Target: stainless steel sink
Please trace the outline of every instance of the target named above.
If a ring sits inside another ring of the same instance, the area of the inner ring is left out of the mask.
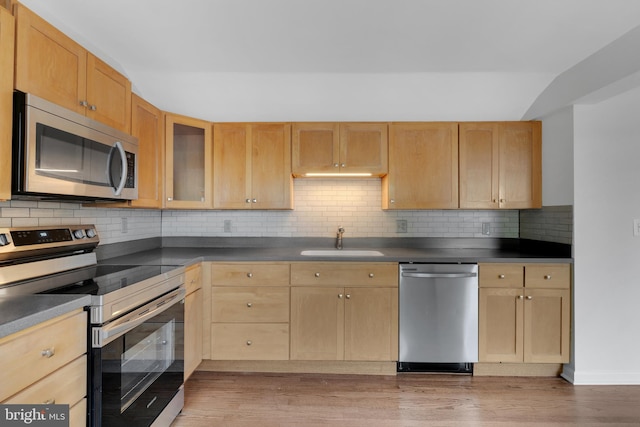
[[[306,256],[313,256],[340,257],[374,257],[385,256],[382,252],[374,250],[355,250],[345,249],[341,250],[333,249],[328,249],[326,250],[305,250],[301,251],[301,255]]]

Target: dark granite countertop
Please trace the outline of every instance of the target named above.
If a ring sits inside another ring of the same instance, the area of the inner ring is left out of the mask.
[[[36,295],[0,296],[0,338],[10,335],[37,324],[86,306],[90,304],[90,296],[86,295],[54,295],[50,294],[46,295],[40,294]]]

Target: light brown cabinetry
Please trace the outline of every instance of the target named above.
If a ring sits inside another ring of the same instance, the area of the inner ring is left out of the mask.
[[[187,267],[185,274],[185,288],[186,286],[184,329],[184,376],[185,382],[191,375],[202,361],[203,347],[203,301],[202,278],[202,268],[200,263]]]
[[[228,124],[215,124],[214,129],[213,208],[218,209],[293,209],[291,163],[291,129],[289,124],[267,123],[230,123]]]
[[[479,264],[480,303],[479,310],[479,362],[542,363],[569,363],[570,319],[570,264]]]
[[[514,209],[541,208],[541,122],[481,122],[479,123],[460,123],[459,147],[460,167],[460,208],[481,209],[494,209],[499,208]]]
[[[382,178],[382,209],[458,209],[458,123],[392,123],[389,127],[389,174]]]
[[[0,200],[7,200],[11,198],[11,193],[12,129],[13,87],[14,53],[14,31],[15,23],[14,18],[5,8],[0,8],[0,152],[3,154],[0,157]]]
[[[87,342],[86,338],[87,324],[87,315],[85,311],[77,310],[0,339],[0,365],[11,368],[0,371],[0,402],[4,404],[42,404],[47,403],[66,404],[70,405],[70,426],[86,426],[87,364]]]
[[[125,132],[130,133],[131,99],[131,84],[127,78],[93,55],[60,31],[22,5],[17,3],[14,8],[16,19],[16,46],[15,85],[16,89],[39,96],[66,108]]]
[[[211,345],[210,354],[212,360],[289,360],[289,263],[213,263],[211,269],[212,280],[211,297]]]
[[[370,174],[374,176],[381,176],[386,174],[388,169],[388,127],[386,123],[294,123],[292,133],[292,173],[297,176],[303,176],[309,173],[318,173],[329,174],[347,173]]]
[[[397,311],[397,264],[389,263],[292,263],[291,268],[291,360],[397,361],[397,328],[398,324]]]
[[[165,194],[164,207],[174,209],[206,209],[212,207],[212,125],[208,122],[168,113],[165,116]]]

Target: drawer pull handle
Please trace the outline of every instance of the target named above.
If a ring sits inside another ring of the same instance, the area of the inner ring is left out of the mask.
[[[253,274],[251,273],[247,273],[247,277],[250,278],[254,277],[253,276]]]
[[[247,340],[246,343],[247,346],[251,346],[252,345],[252,341],[251,340]]]
[[[252,303],[250,302],[248,302],[247,305],[248,308],[251,308],[252,307]]]
[[[369,273],[368,277],[369,275],[369,278],[373,278],[374,277],[374,273]]]
[[[544,278],[545,280],[549,280],[551,279],[551,275],[545,275]]]
[[[55,348],[51,347],[53,348],[48,348],[41,351],[41,356],[46,358],[50,358],[55,355]]]
[[[50,399],[46,400],[43,403],[43,404],[48,405],[55,404],[56,401],[55,398]]]
[[[501,274],[497,277],[500,279],[504,279],[505,277],[505,275],[503,274]]]
[[[313,275],[316,277],[320,277],[320,273],[318,272],[317,272]]]

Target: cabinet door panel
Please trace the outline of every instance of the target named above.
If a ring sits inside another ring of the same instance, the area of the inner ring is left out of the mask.
[[[389,159],[389,173],[383,180],[383,188],[383,209],[449,209],[458,208],[458,123],[414,123],[412,124],[390,124]]]
[[[525,286],[528,288],[565,289],[569,289],[571,282],[571,264],[527,264],[525,267]]]
[[[287,324],[278,323],[272,324],[266,323],[248,324],[212,324],[211,352],[213,360],[287,360],[289,356],[289,329]]]
[[[479,266],[479,287],[499,287],[522,288],[524,285],[524,267],[520,264],[496,263],[481,263]]]
[[[526,289],[525,294],[524,319],[524,361],[530,363],[569,363],[570,339],[569,329],[570,325],[570,294],[568,290],[539,289]]]
[[[309,172],[338,173],[338,167],[334,166],[338,164],[339,158],[339,125],[336,123],[294,123],[292,130],[292,171],[294,175],[302,175]]]
[[[86,99],[86,87],[87,51],[60,31],[22,5],[17,4],[15,10],[17,21],[16,46],[16,66],[15,83],[16,89],[36,95],[83,115],[85,114],[85,107],[79,104]]]
[[[214,124],[214,208],[241,209],[248,209],[252,206],[249,199],[251,190],[248,175],[251,166],[251,160],[249,156],[250,145],[248,140],[250,131],[249,125],[241,124]]]
[[[541,122],[506,122],[500,124],[500,207],[510,209],[541,208]]]
[[[3,154],[0,157],[0,200],[11,199],[11,192],[12,128],[13,90],[15,25],[14,17],[6,10],[0,7],[0,152]]]
[[[251,204],[254,209],[293,209],[292,199],[293,185],[291,171],[291,130],[290,125],[276,124],[257,124],[252,126],[251,133],[251,198],[257,202]]]
[[[251,322],[256,323],[260,322],[289,323],[289,287],[212,287],[212,322],[223,322],[227,323],[240,322]]]
[[[479,362],[523,362],[523,289],[514,289],[487,288],[479,288]]]
[[[348,123],[340,125],[340,172],[355,173],[370,173],[373,175],[384,175],[388,169],[388,133],[387,124],[381,123]]]
[[[87,54],[87,100],[90,107],[86,112],[87,116],[124,132],[130,133],[131,105],[131,83],[127,78],[90,53]]]
[[[291,351],[290,356],[291,360],[343,360],[344,356],[344,288],[291,287]]]
[[[461,123],[459,131],[460,199],[460,208],[479,209],[487,209],[498,208],[499,188],[498,184],[499,176],[498,166],[499,162],[499,150],[498,127],[497,123]]]
[[[392,351],[396,348],[392,341],[398,337],[391,332],[397,324],[392,317],[392,305],[394,301],[393,295],[398,293],[396,288],[346,288],[345,293],[345,360],[388,361],[397,359],[397,351]]]
[[[202,361],[203,347],[203,289],[198,289],[186,296],[185,300],[184,341],[184,378],[185,382]]]
[[[132,98],[132,115],[131,124],[132,135],[138,137],[138,157],[145,160],[138,162],[138,199],[131,201],[131,207],[150,208],[160,208],[162,204],[162,167],[164,159],[162,113],[155,107],[133,93]]]

